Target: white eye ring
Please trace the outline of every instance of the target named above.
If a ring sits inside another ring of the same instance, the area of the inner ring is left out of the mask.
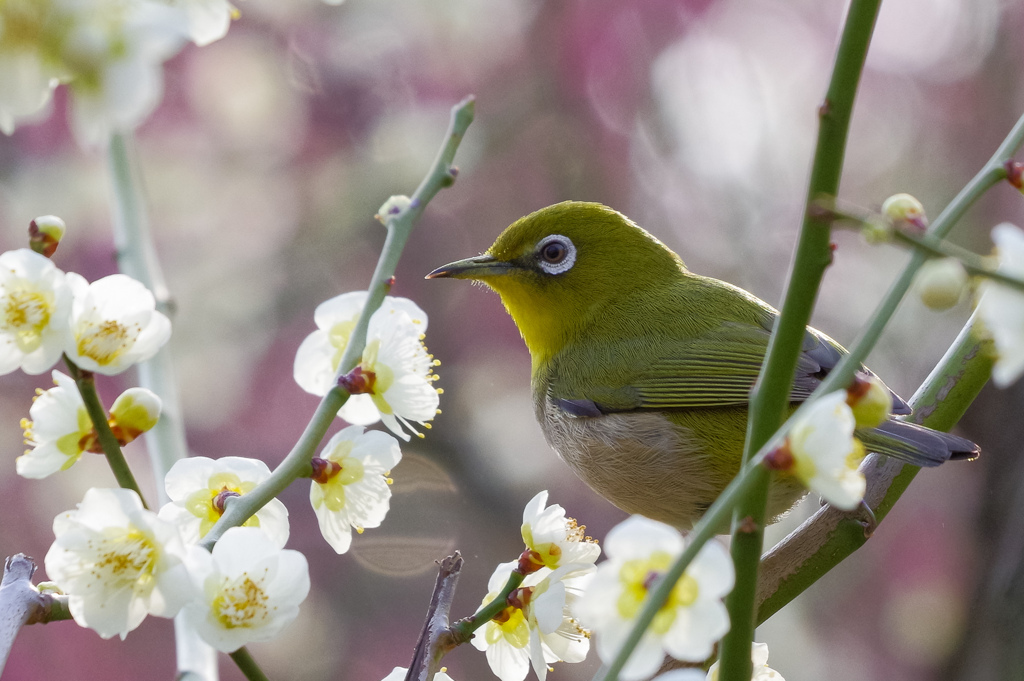
[[[546,236],[537,244],[536,255],[539,266],[544,272],[554,275],[564,273],[573,267],[576,259],[576,248],[569,238],[558,234]]]

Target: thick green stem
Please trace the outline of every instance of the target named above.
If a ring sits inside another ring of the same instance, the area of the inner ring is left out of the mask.
[[[784,419],[796,364],[824,271],[831,262],[830,222],[822,219],[813,208],[819,196],[837,196],[854,100],[881,0],[853,0],[850,5],[826,97],[819,110],[819,133],[809,184],[804,220],[781,313],[771,338],[762,371],[752,393],[744,460],[748,461],[773,435]],[[767,476],[738,507],[733,517],[733,537],[731,551],[736,569],[736,586],[726,599],[732,625],[720,646],[720,678],[724,681],[748,681],[753,673],[749,647],[753,638],[757,575],[762,547],[764,518],[769,484]]]
[[[473,118],[474,100],[470,97],[453,107],[445,142],[426,177],[411,198],[409,206],[387,221],[388,234],[369,287],[368,298],[339,365],[337,375],[342,376],[355,367],[363,352],[369,319],[380,306],[387,292],[399,258],[415,222],[431,199],[443,188],[452,184],[455,174],[452,164],[457,148]],[[228,528],[239,526],[299,477],[308,475],[310,459],[350,394],[338,385],[324,396],[297,443],[268,479],[244,495],[228,500],[225,512],[199,545],[210,550]]]
[[[269,681],[269,679],[256,662],[245,646],[229,654],[229,655],[239,669],[248,681]]]
[[[121,450],[120,444],[110,428],[107,414],[97,393],[94,376],[92,372],[82,370],[65,355],[64,360],[72,377],[75,381],[102,448],[119,486],[136,492],[146,507],[146,502]]]

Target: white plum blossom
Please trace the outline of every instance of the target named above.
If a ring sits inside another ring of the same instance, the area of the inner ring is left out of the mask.
[[[189,556],[189,569],[201,595],[184,608],[184,619],[206,643],[223,652],[232,652],[249,643],[271,640],[298,616],[300,603],[307,597],[310,586],[307,560],[300,552],[281,548],[260,529],[252,527],[235,527],[227,530],[210,553],[198,547],[192,547]]]
[[[99,453],[103,451],[74,379],[56,370],[51,373],[56,387],[38,393],[30,410],[30,419],[22,419],[26,444],[32,447],[16,460],[16,469],[19,475],[28,478],[41,478],[71,467],[86,451]],[[155,425],[161,412],[161,401],[155,394],[145,388],[130,388],[117,398],[112,406],[108,422],[115,437],[121,445],[127,444]]]
[[[175,526],[159,519],[156,514],[144,508],[137,494],[129,489],[88,489],[78,509],[57,515],[53,525],[55,540],[45,557],[46,574],[68,595],[71,614],[79,625],[93,629],[103,638],[119,635],[123,638],[140,624],[147,614],[171,618],[196,594],[184,562],[185,550]]]
[[[204,457],[189,457],[176,461],[165,477],[165,488],[170,501],[159,510],[160,517],[178,525],[185,544],[194,544],[207,534],[223,513],[227,498],[246,494],[269,477],[271,472],[265,463],[256,459],[229,456],[216,459]],[[279,499],[273,498],[243,524],[247,527],[259,527],[278,548],[283,548],[289,537],[288,510]]]
[[[607,560],[597,566],[597,571],[576,609],[583,625],[594,630],[598,655],[607,664],[612,660],[632,629],[648,592],[684,550],[685,541],[678,531],[667,525],[639,516],[632,516],[610,530],[604,545]],[[731,591],[735,578],[732,562],[726,550],[715,541],[709,541],[698,553],[674,587],[619,675],[625,681],[634,681],[652,676],[658,669],[667,653],[678,660],[702,661],[712,654],[715,643],[729,630],[729,619],[722,598]]]
[[[782,458],[792,457],[791,465],[784,466],[807,487],[821,496],[830,504],[842,510],[853,510],[862,502],[866,487],[865,476],[857,469],[866,454],[863,445],[854,435],[856,424],[853,412],[847,403],[848,395],[846,390],[839,390],[815,400],[794,417],[795,421],[788,435]]]
[[[167,317],[155,309],[155,297],[144,285],[128,276],[120,274],[111,275],[88,284],[85,279],[74,273],[68,273],[67,279],[74,297],[65,351],[69,358],[82,369],[106,375],[114,375],[154,356],[170,337],[171,325]]]
[[[408,668],[400,667],[396,667],[381,681],[404,681],[405,678],[408,672]],[[442,667],[442,670],[434,674],[433,681],[454,681],[446,672],[446,669]]]
[[[436,378],[432,372],[437,363],[421,342],[427,327],[427,315],[409,299],[387,297],[370,319],[365,348],[356,371],[361,384],[339,411],[338,415],[350,423],[367,426],[381,419],[390,431],[406,440],[411,439],[404,429],[417,433],[411,422],[424,423],[433,419],[437,412],[439,391],[431,385]],[[336,372],[367,297],[367,292],[350,292],[320,303],[314,316],[318,330],[308,335],[297,351],[294,367],[295,381],[308,393],[323,396],[336,385]]]
[[[785,681],[781,674],[767,666],[769,652],[767,644],[763,643],[753,642],[751,652],[753,667],[751,681]],[[718,674],[719,662],[716,661],[710,668],[705,681],[718,681]],[[668,674],[657,677],[656,681],[672,681],[664,677]]]
[[[544,681],[549,664],[556,662],[576,663],[584,660],[589,650],[589,633],[579,625],[573,614],[576,602],[593,573],[593,565],[568,565],[553,571],[543,567],[525,577],[520,586],[509,595],[506,607],[479,630],[470,642],[479,650],[484,651],[491,671],[503,681],[522,681],[532,666],[539,679]],[[487,595],[481,605],[488,605],[499,595],[518,562],[499,564],[489,580]]]
[[[18,474],[28,478],[42,478],[61,470],[65,470],[78,461],[83,453],[95,443],[89,441],[93,432],[93,426],[74,380],[61,372],[53,370],[52,377],[56,386],[37,395],[30,409],[31,420],[23,419],[21,425],[24,431],[25,441],[32,448],[16,459],[16,469]]]
[[[600,554],[600,548],[596,541],[585,536],[585,526],[578,525],[575,519],[567,518],[564,509],[559,505],[546,506],[548,495],[546,490],[537,494],[527,505],[524,510],[521,532],[532,562],[553,569],[568,564],[594,564]]]
[[[1007,387],[1016,381],[1024,371],[1024,291],[990,280],[985,280],[980,287],[981,294],[977,306],[977,310],[986,331],[994,341],[997,357],[992,372],[993,382],[999,387]],[[996,246],[999,260],[997,270],[1001,274],[1024,280],[1024,231],[1010,223],[1001,223],[992,230],[992,238]]]
[[[391,494],[389,472],[402,459],[397,439],[378,431],[364,431],[363,426],[350,426],[335,434],[313,462],[314,472],[310,493],[310,500],[324,538],[338,554],[344,553],[350,549],[352,528],[361,534],[365,528],[379,527],[388,512]]]
[[[176,53],[186,40],[189,21],[183,9],[152,0],[11,0],[0,4],[0,85],[6,86],[0,97],[0,127],[9,134],[21,120],[31,120],[44,110],[57,83],[67,83],[71,94],[69,111],[73,130],[81,146],[103,145],[113,132],[125,132],[135,127],[154,109],[162,94],[162,63]]]
[[[60,360],[68,327],[72,301],[71,291],[66,281],[66,275],[44,256],[27,249],[20,249],[0,254],[0,375],[9,373],[19,368],[29,374],[40,374],[50,369]]]

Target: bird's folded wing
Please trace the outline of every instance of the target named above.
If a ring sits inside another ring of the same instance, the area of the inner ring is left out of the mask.
[[[627,376],[619,376],[603,385],[590,385],[584,394],[560,401],[564,410],[581,415],[643,409],[661,410],[747,406],[750,392],[759,374],[771,332],[760,326],[728,322],[712,330],[691,338],[665,344],[664,339],[658,344],[657,355],[635,343],[626,342],[619,346],[620,357],[624,357],[631,369]],[[808,331],[799,357],[790,401],[805,401],[842,356],[842,349],[831,340]],[[894,413],[909,413],[909,407],[894,394]]]

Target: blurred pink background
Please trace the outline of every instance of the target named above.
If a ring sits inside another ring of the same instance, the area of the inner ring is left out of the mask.
[[[547,447],[533,418],[527,352],[496,295],[463,282],[422,280],[433,267],[483,251],[509,222],[565,198],[599,201],[625,212],[679,253],[693,271],[732,281],[777,305],[786,282],[816,125],[845,3],[835,1],[687,0],[350,0],[335,8],[314,0],[245,0],[227,38],[205,48],[190,47],[167,65],[165,100],[136,135],[158,247],[178,307],[172,342],[194,455],[259,457],[272,466],[283,458],[318,403],[291,380],[292,361],[319,301],[366,286],[385,234],[372,215],[389,195],[412,192],[438,149],[451,105],[470,92],[477,96],[477,118],[457,156],[459,180],[431,203],[399,266],[394,294],[412,298],[431,315],[426,344],[441,361],[442,410],[427,438],[408,445],[394,475],[392,511],[383,527],[356,537],[351,552],[338,557],[321,539],[301,481],[283,495],[292,515],[291,541],[311,562],[313,590],[297,622],[282,639],[250,648],[272,679],[377,681],[409,661],[435,578],[435,561],[458,547],[467,558],[453,615],[471,615],[496,564],[519,554],[522,505],[543,488],[598,538],[625,516],[578,482]],[[986,630],[1021,640],[1020,545],[1000,543],[1019,534],[1020,515],[1007,505],[1019,488],[1022,390],[987,392],[962,431],[986,450],[980,461],[925,471],[866,547],[758,630],[771,649],[770,665],[790,680],[999,678],[973,658],[994,642]],[[1024,5],[993,0],[885,0],[855,110],[841,194],[844,201],[874,209],[891,193],[911,191],[935,216],[990,155],[1024,108]],[[65,218],[70,231],[55,261],[92,279],[114,271],[108,185],[103,155],[81,152],[69,137],[60,95],[51,118],[0,140],[0,248],[22,248],[29,219],[48,212]],[[0,548],[42,558],[50,543],[52,517],[77,503],[86,488],[114,483],[99,456],[39,483],[16,477],[12,460],[24,450],[18,420],[27,415],[33,387],[48,387],[50,378],[11,374],[0,385],[0,434],[9,464],[0,469]],[[124,641],[104,641],[70,623],[28,627],[19,637],[3,679],[149,679],[174,675],[170,621],[150,619]],[[908,256],[895,246],[869,247],[854,233],[838,233],[835,263],[827,275],[813,324],[849,345]],[[901,395],[910,396],[969,317],[969,302],[939,315],[910,297],[868,363]],[[987,254],[991,227],[1000,221],[1024,222],[1024,198],[1000,185],[965,217],[952,240]],[[445,659],[455,681],[492,678],[482,654],[466,645]],[[556,666],[553,680],[589,679],[598,666],[594,653],[584,664]],[[814,510],[818,499],[809,498],[768,534],[776,540]],[[145,490],[155,490],[141,442],[127,448]],[[130,376],[100,382],[108,405]],[[242,678],[225,657],[223,679]],[[1011,662],[1000,648],[987,663]]]

